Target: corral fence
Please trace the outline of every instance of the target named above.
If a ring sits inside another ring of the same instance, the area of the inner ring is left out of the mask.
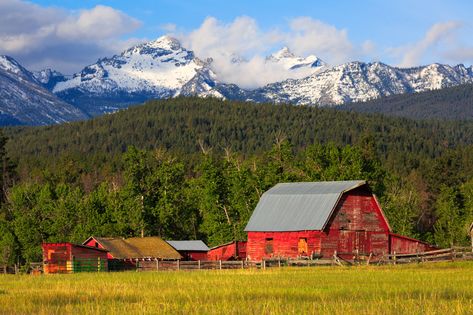
[[[178,271],[207,270],[242,269],[258,269],[275,268],[288,266],[299,267],[334,266],[367,265],[387,265],[452,261],[462,261],[473,260],[473,251],[471,247],[454,247],[452,248],[435,250],[431,251],[405,254],[394,254],[376,255],[356,252],[349,255],[350,259],[346,258],[348,253],[334,253],[332,257],[321,259],[312,259],[308,257],[297,259],[290,259],[279,257],[257,261],[242,260],[234,261],[182,261],[178,260],[167,261],[152,259],[123,261],[117,260],[85,259],[75,259],[71,261],[47,261],[39,263],[29,263],[28,272],[35,274],[44,273],[66,273],[133,270],[140,271]],[[20,269],[16,266],[0,266],[0,274],[7,273],[18,273]]]
[[[473,260],[473,255],[472,248],[468,247],[456,247],[453,248],[406,254],[396,254],[396,253],[378,256],[372,254],[360,253],[352,253],[352,259],[342,259],[336,251],[331,259],[299,259],[275,258],[267,259],[259,261],[172,261],[138,261],[136,267],[138,271],[205,270],[240,269],[250,269],[252,268],[261,269],[290,266],[297,267],[332,266],[371,265],[399,264],[450,261]],[[343,253],[345,257],[347,253]]]
[[[405,254],[398,254],[394,253],[390,255],[385,255],[381,257],[378,261],[373,263],[380,264],[397,264],[416,263],[431,262],[450,261],[473,260],[473,252],[471,247],[454,247],[452,248],[435,250],[426,252],[413,253]]]

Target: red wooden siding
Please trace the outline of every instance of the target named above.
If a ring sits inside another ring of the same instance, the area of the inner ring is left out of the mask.
[[[93,238],[92,238],[85,243],[84,245],[101,249],[105,249],[102,245]],[[111,252],[107,252],[107,258],[111,260],[111,259],[115,259],[114,258],[110,253]]]
[[[262,258],[283,257],[289,257],[294,258],[299,256],[299,241],[304,238],[307,244],[308,255],[321,252],[321,231],[297,231],[295,232],[248,232],[248,240],[246,248],[247,252],[247,258],[250,260],[261,260]],[[267,245],[272,244],[272,247]]]
[[[412,253],[423,252],[437,249],[438,248],[427,243],[412,238],[392,233],[390,235],[390,241],[391,253],[401,254]]]
[[[229,260],[246,259],[247,242],[239,241],[235,241],[230,243],[224,244],[210,249],[207,254],[207,260],[222,260],[226,261]]]
[[[300,256],[321,255],[325,258],[331,257],[336,250],[339,256],[349,258],[356,253],[380,255],[384,253],[389,253],[389,226],[376,199],[365,185],[344,194],[338,203],[324,231],[299,231],[277,232],[248,232],[248,242],[247,249],[248,259],[259,260],[263,258],[280,257],[296,258]],[[307,253],[303,253],[301,247],[305,247],[304,241],[307,243]]]
[[[208,254],[207,256],[207,252],[199,251],[178,251],[182,256],[184,260],[194,261],[203,260],[207,260]]]

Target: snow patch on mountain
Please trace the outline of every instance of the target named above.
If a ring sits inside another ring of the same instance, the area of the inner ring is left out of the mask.
[[[283,48],[267,57],[266,62],[270,63],[274,63],[282,65],[285,69],[289,70],[293,70],[305,68],[312,68],[310,69],[325,67],[326,63],[314,55],[310,55],[304,58],[296,56],[294,53],[292,53],[288,47],[283,47]]]

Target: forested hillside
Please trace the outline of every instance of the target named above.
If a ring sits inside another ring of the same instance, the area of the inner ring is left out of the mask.
[[[22,127],[5,130],[9,138],[8,149],[13,159],[19,161],[20,168],[51,164],[64,156],[73,157],[87,164],[91,161],[93,166],[101,163],[110,164],[111,159],[124,152],[129,145],[148,150],[164,148],[180,155],[191,155],[200,151],[200,146],[211,147],[214,153],[222,153],[226,148],[246,156],[257,154],[270,149],[276,137],[284,137],[298,150],[314,143],[359,144],[367,135],[372,137],[377,151],[390,167],[401,169],[411,166],[412,160],[436,157],[447,149],[473,143],[473,122],[460,122],[416,121],[373,114],[362,114],[309,107],[298,107],[286,105],[259,104],[196,98],[179,98],[167,100],[154,101],[126,110],[87,121],[44,127]]]
[[[431,119],[454,120],[473,120],[473,84],[467,84],[454,87],[444,88],[443,89],[410,94],[395,95],[359,103],[349,103],[338,107],[338,109],[358,112],[371,113],[379,113],[416,119]]]
[[[159,235],[167,239],[201,238],[212,245],[246,237],[243,229],[262,193],[278,182],[361,179],[366,179],[379,198],[395,232],[420,238],[442,246],[468,244],[467,229],[473,218],[473,122],[420,121],[316,108],[220,101],[215,99],[178,98],[165,101],[156,101],[89,121],[44,127],[5,129],[9,139],[5,151],[0,151],[3,160],[2,177],[2,203],[0,219],[0,264],[17,260],[32,261],[40,259],[40,244],[44,241],[81,241],[91,235],[116,236]]]

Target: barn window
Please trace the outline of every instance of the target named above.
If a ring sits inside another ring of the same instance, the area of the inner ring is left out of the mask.
[[[99,246],[98,242],[95,242],[95,247],[98,248]]]
[[[273,252],[273,238],[266,238],[265,241],[265,254],[272,254]]]

